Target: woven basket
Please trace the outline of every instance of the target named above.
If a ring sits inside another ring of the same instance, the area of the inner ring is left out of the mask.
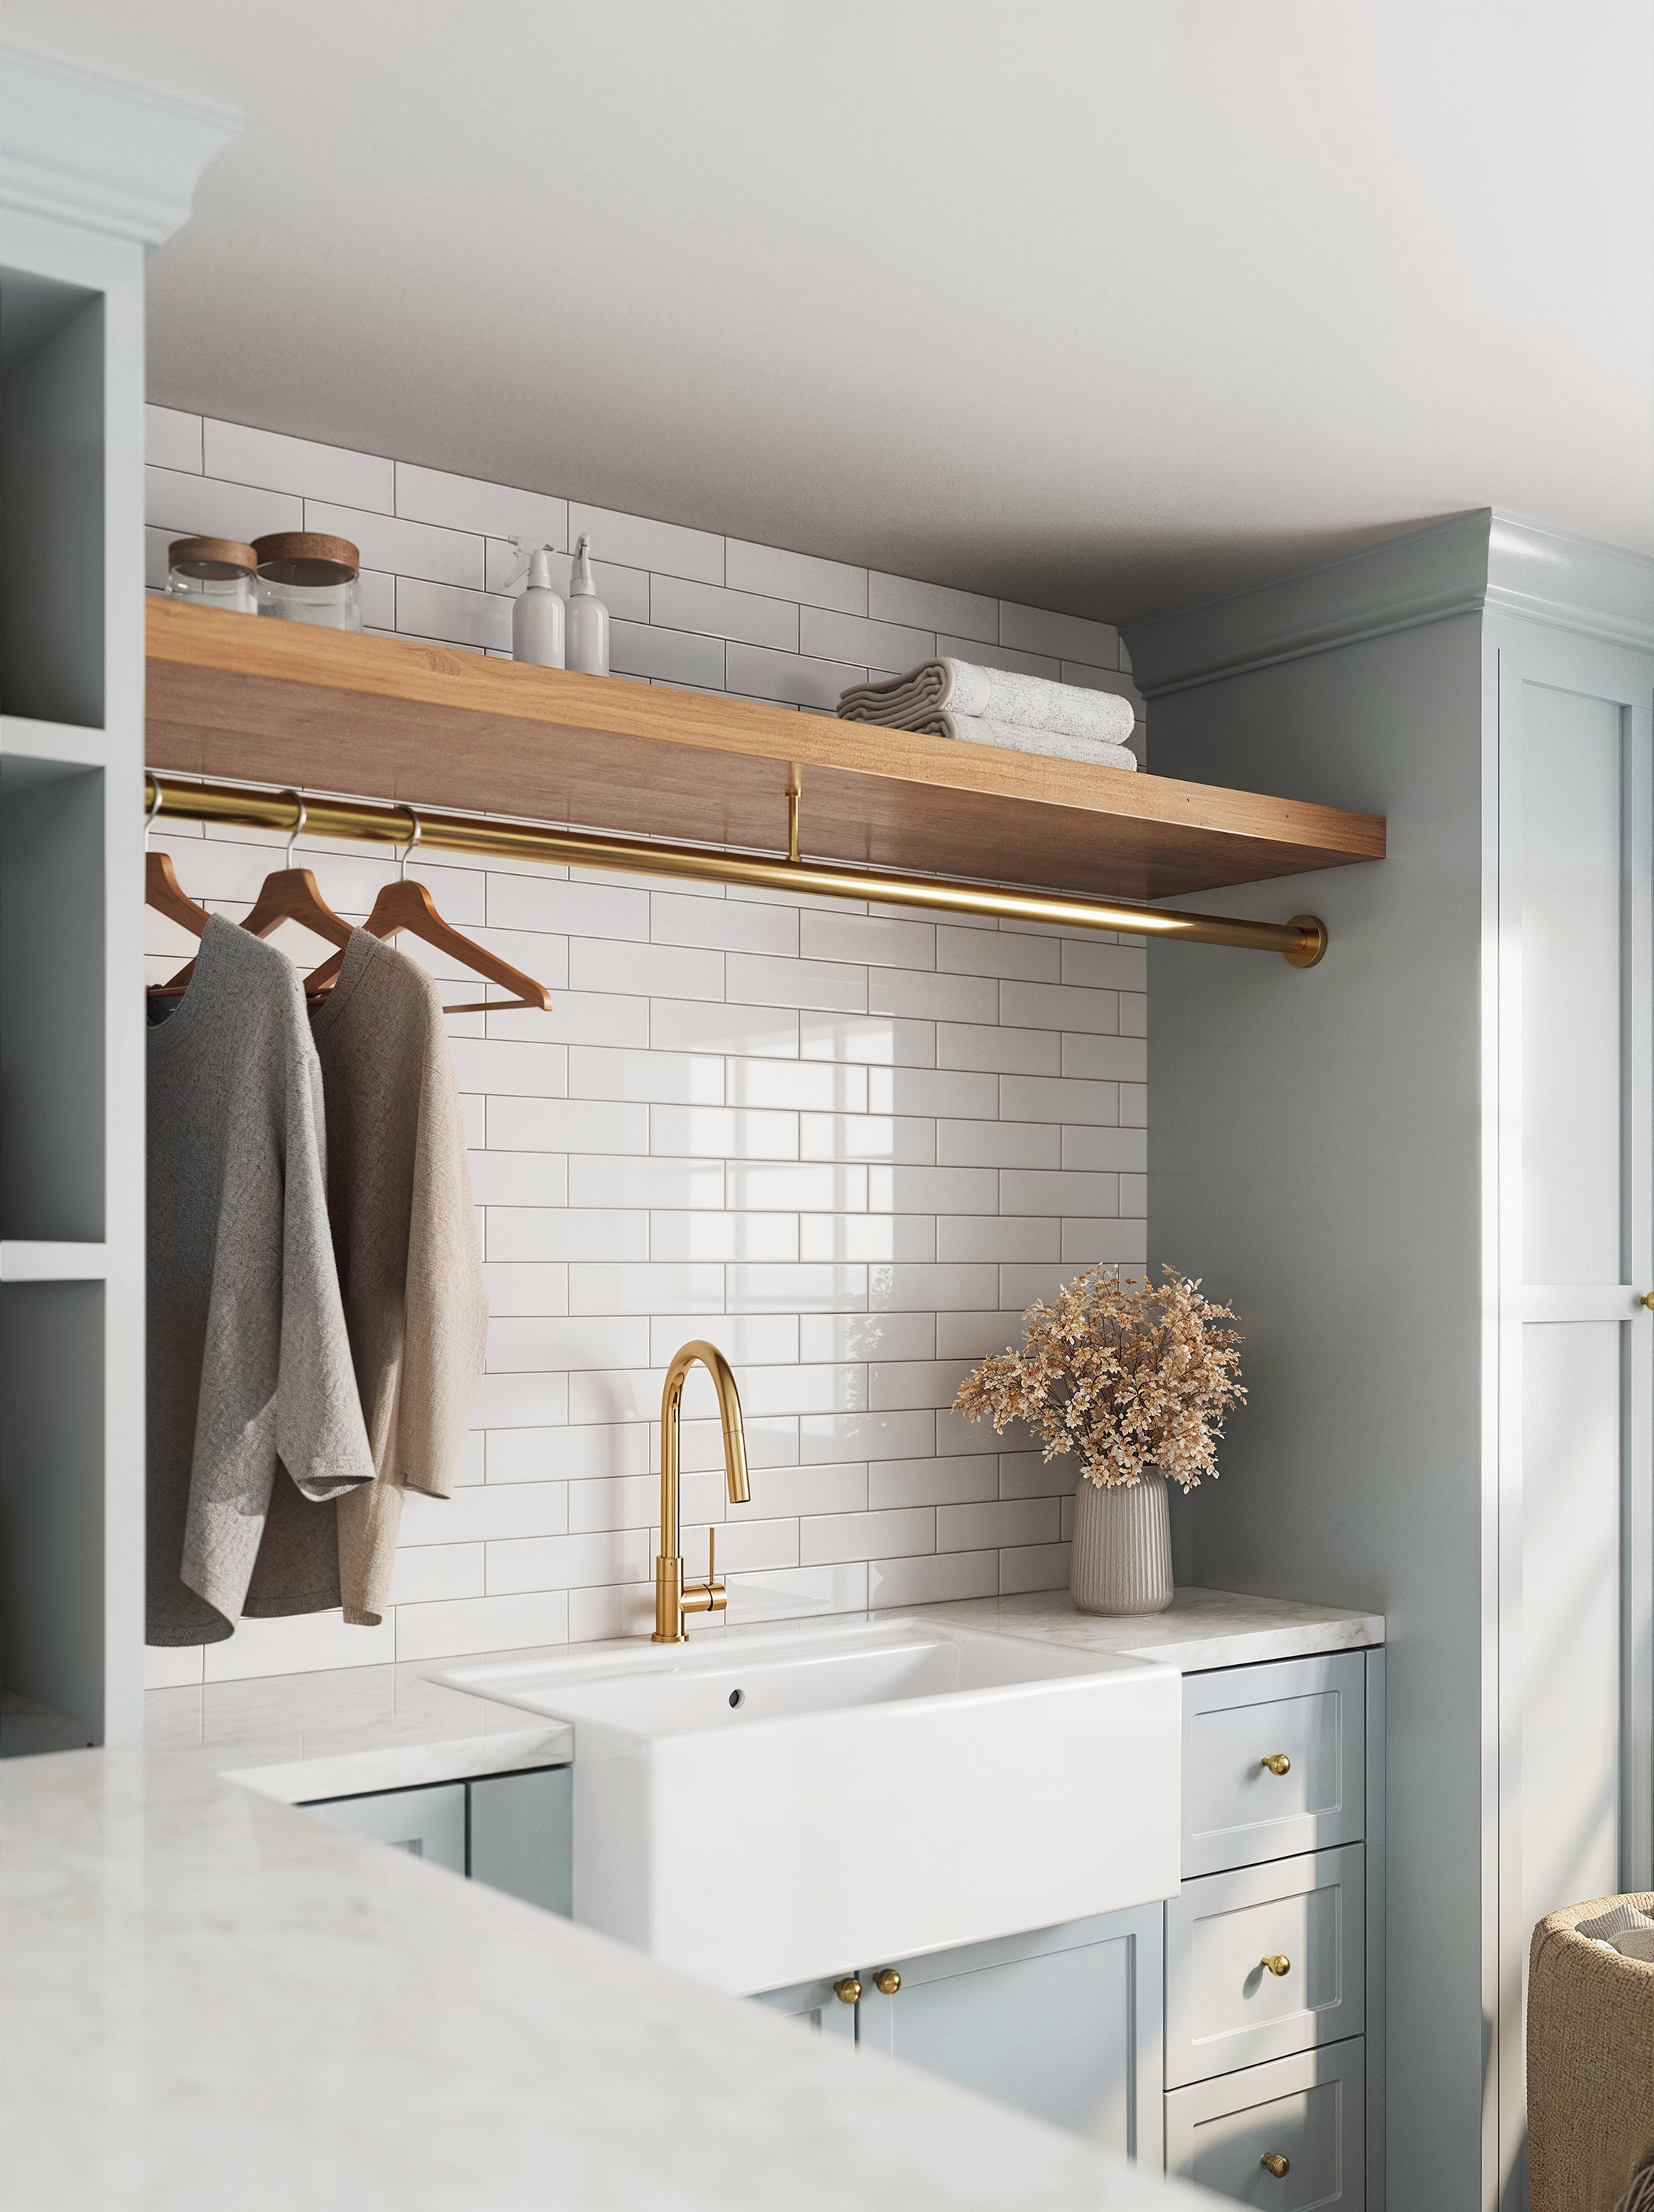
[[[1654,1965],[1626,1958],[1578,1935],[1575,1929],[1622,1901],[1654,1913],[1654,1893],[1583,1902],[1551,1915],[1536,1925],[1531,1940],[1527,2015],[1527,2075],[1530,2212],[1611,2212],[1639,2170],[1654,2160]]]

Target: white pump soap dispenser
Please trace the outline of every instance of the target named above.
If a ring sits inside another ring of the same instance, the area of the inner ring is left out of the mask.
[[[605,676],[609,674],[609,611],[604,602],[596,596],[589,556],[589,537],[583,533],[578,538],[569,588],[568,647],[568,666],[579,672]]]
[[[519,562],[507,584],[509,590],[526,573],[527,586],[514,602],[512,622],[513,657],[515,661],[561,669],[565,664],[565,605],[552,582],[550,557],[555,548],[522,538],[514,538]]]

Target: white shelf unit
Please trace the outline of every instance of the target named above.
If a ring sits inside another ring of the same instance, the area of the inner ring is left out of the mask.
[[[8,1751],[136,1740],[141,1733],[143,1593],[143,1043],[142,921],[143,264],[146,252],[182,222],[198,170],[234,129],[235,118],[9,46],[0,53],[0,1675]]]

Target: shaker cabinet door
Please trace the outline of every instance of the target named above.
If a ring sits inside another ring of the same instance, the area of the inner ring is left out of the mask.
[[[464,1875],[466,1870],[465,1784],[457,1782],[423,1788],[313,1802],[307,1808],[338,1826]]]
[[[834,1980],[823,1978],[763,1993],[749,2000],[802,2023],[814,2031],[853,2043],[856,2040],[858,2008],[853,1997],[848,2003],[839,1997]]]
[[[1156,1903],[1032,1933],[905,1960],[873,1962],[860,1970],[860,2038],[864,2048],[883,2052],[1067,2129],[1158,2169],[1163,2161],[1161,2020],[1163,1909]],[[893,1990],[880,1989],[880,1975],[897,1977]]]
[[[572,1765],[507,1773],[470,1782],[470,1875],[477,1881],[564,1917],[572,1915]]]

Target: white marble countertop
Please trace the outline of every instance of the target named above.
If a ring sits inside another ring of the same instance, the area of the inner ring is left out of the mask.
[[[1185,1673],[1381,1644],[1386,1633],[1382,1614],[1194,1586],[1178,1587],[1171,1607],[1161,1614],[1103,1616],[1079,1613],[1065,1590],[950,1602],[922,1609],[935,1617],[1031,1640],[1161,1662]]]
[[[146,1741],[289,1803],[562,1763],[574,1755],[569,1726],[430,1679],[460,1662],[427,1662],[265,1678],[149,1692],[146,1698]],[[975,1600],[911,1608],[915,1617],[956,1620],[1031,1640],[1153,1659],[1188,1672],[1383,1643],[1384,1620],[1372,1613],[1185,1586],[1165,1613],[1128,1618],[1078,1613],[1065,1591]],[[556,1646],[520,1656],[567,1658],[571,1647]],[[582,1651],[596,1657],[605,1647],[593,1644]]]
[[[210,1772],[228,1775],[265,1795],[293,1803],[565,1763],[574,1756],[571,1726],[431,1680],[438,1662],[379,1665],[152,1691],[145,1694],[145,1741],[153,1748],[173,1753]]]
[[[7,2031],[0,2115],[8,2203],[123,2212],[516,2212],[556,2204],[589,2211],[842,2212],[846,2201],[880,2212],[1193,2212],[1217,2202],[1004,2109],[696,1985],[590,1932],[222,1780],[193,1759],[133,1749],[59,1753],[9,1762],[0,1790],[0,2012]]]

